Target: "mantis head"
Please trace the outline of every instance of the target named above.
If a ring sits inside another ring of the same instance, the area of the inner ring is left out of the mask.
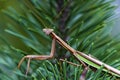
[[[53,29],[48,28],[44,28],[43,31],[44,32],[48,35],[52,32],[53,32]]]

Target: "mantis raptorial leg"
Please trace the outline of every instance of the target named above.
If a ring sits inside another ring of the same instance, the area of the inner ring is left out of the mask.
[[[29,57],[27,65],[26,76],[29,70],[30,63],[31,59]]]
[[[52,42],[52,46],[50,55],[30,55],[24,56],[21,60],[18,65],[18,69],[22,63],[25,59],[30,59],[28,61],[26,74],[26,76],[28,72],[30,65],[29,67],[30,63],[30,60],[33,59],[40,60],[44,60],[49,59],[54,57],[55,49],[55,38],[53,38]]]

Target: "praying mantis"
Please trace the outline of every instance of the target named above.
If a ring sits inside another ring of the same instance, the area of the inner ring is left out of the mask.
[[[79,63],[80,61],[85,68],[88,66],[86,65],[88,65],[94,68],[99,69],[100,69],[102,65],[103,67],[102,71],[104,71],[118,77],[120,77],[120,70],[119,70],[108,65],[90,56],[82,52],[76,50],[71,47],[58,36],[54,33],[53,29],[48,28],[44,28],[43,31],[44,32],[46,32],[44,33],[51,36],[53,40],[52,41],[52,45],[50,55],[30,55],[24,56],[21,60],[18,65],[18,69],[22,63],[24,60],[24,59],[28,59],[27,68],[26,75],[28,73],[30,64],[30,60],[32,59],[39,60],[43,60],[50,59],[54,57],[55,49],[55,43],[57,42],[66,49],[71,52],[72,55],[76,58],[77,58],[78,61],[79,59]]]

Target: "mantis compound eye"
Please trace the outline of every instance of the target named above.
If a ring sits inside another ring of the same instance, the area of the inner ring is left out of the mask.
[[[48,28],[44,28],[43,31],[44,32],[48,35],[52,32],[53,32],[53,29]]]

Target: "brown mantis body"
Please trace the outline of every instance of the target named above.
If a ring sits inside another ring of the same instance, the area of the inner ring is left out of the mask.
[[[99,69],[101,67],[99,66],[104,66],[103,72],[104,71],[110,73],[118,77],[120,77],[120,71],[102,62],[94,58],[92,58],[92,57],[85,54],[76,50],[71,47],[66,43],[59,37],[53,32],[53,29],[49,29],[45,28],[47,29],[43,29],[43,33],[44,32],[48,35],[49,35],[53,38],[52,42],[52,46],[50,55],[30,55],[24,56],[21,60],[18,65],[19,68],[22,62],[23,62],[25,58],[26,58],[30,59],[28,61],[26,75],[29,69],[30,61],[31,59],[42,60],[53,58],[55,51],[55,43],[56,41],[66,49],[70,51],[75,57],[76,58],[81,62],[84,67],[87,67],[86,63],[87,64],[95,68]]]

